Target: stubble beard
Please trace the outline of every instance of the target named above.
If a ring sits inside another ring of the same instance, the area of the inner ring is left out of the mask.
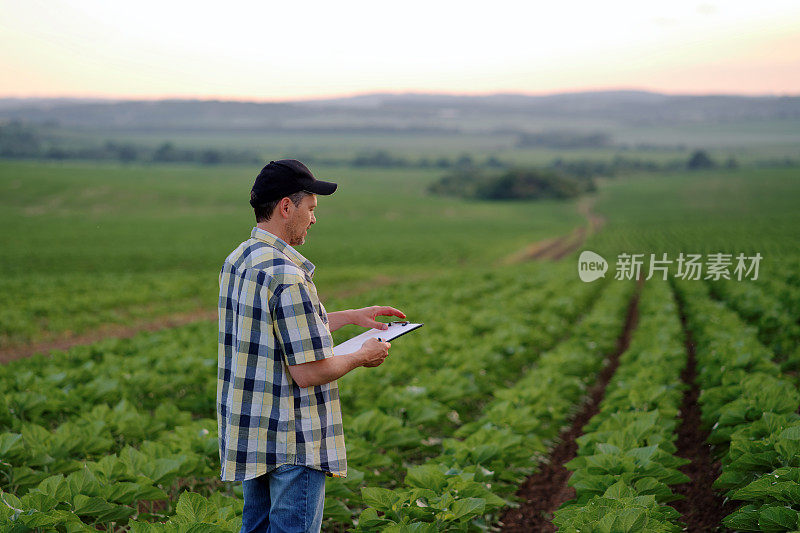
[[[305,238],[304,234],[307,228],[302,226],[301,224],[294,223],[289,226],[289,245],[296,246],[304,244]]]

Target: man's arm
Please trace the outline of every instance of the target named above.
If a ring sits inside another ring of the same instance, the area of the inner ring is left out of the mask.
[[[288,366],[289,372],[296,384],[302,388],[324,384],[338,379],[352,370],[361,366],[375,367],[381,364],[388,355],[389,342],[380,342],[375,339],[369,339],[363,344],[361,349],[356,352],[305,363]]]
[[[388,354],[389,344],[372,339],[365,342],[359,350],[353,353],[340,356],[333,355],[333,347],[329,327],[318,312],[318,303],[303,283],[284,285],[277,294],[277,299],[271,312],[274,323],[276,339],[292,378],[299,387],[305,387],[324,384],[335,380],[358,366],[379,366]],[[356,310],[353,315],[355,319],[364,314]]]
[[[389,326],[374,319],[378,316],[395,316],[403,319],[407,316],[401,311],[392,307],[386,306],[372,306],[358,309],[351,309],[327,313],[328,325],[331,332],[336,330],[347,324],[352,324],[368,328],[385,329]]]

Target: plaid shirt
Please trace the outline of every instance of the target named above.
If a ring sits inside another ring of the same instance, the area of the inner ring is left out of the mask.
[[[227,257],[220,272],[217,410],[222,481],[236,481],[250,479],[266,473],[283,464],[304,465],[337,476],[346,476],[346,460],[342,420],[337,383],[300,388],[292,380],[287,366],[333,357],[332,343],[326,312],[318,297],[311,277],[315,267],[286,242],[266,231],[255,227],[249,240],[244,242]]]

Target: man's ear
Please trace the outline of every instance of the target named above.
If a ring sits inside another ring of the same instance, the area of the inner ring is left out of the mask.
[[[291,199],[287,197],[283,197],[280,201],[277,207],[278,211],[282,217],[282,218],[287,219],[289,218],[290,206],[293,206]]]

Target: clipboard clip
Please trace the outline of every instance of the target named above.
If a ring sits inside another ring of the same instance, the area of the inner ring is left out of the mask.
[[[400,326],[408,325],[409,323],[409,321],[394,321],[386,323],[390,326],[393,325],[402,325]]]

